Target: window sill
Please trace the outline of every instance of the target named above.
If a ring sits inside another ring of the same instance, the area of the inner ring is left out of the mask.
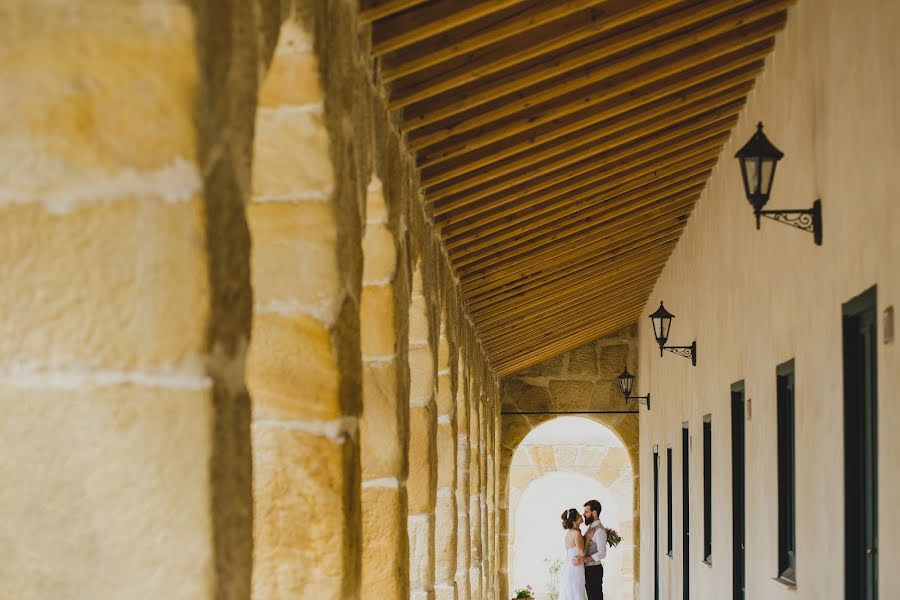
[[[701,562],[709,567],[713,567],[712,566],[711,558],[709,559],[705,559],[701,561]]]
[[[668,558],[673,559],[674,557],[672,552],[668,552],[665,554]]]
[[[780,576],[772,579],[781,584],[790,590],[796,590],[797,586],[796,582],[786,578]]]

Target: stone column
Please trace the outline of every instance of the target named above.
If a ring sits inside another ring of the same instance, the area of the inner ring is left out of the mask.
[[[368,190],[366,229],[363,242],[364,267],[360,314],[363,373],[363,410],[360,425],[360,442],[362,473],[362,565],[361,598],[380,600],[407,600],[409,596],[409,561],[407,523],[407,497],[409,397],[408,379],[404,386],[400,367],[406,344],[400,345],[402,331],[398,319],[398,307],[395,302],[396,286],[403,282],[397,271],[397,247],[393,231],[388,226],[388,215],[380,183],[374,179]]]
[[[496,417],[494,409],[494,404],[491,400],[487,405],[486,416],[486,451],[486,478],[485,511],[487,525],[485,529],[486,540],[485,545],[486,553],[484,570],[486,577],[486,597],[495,598],[497,593],[496,582],[496,529],[495,494],[496,490],[495,467],[494,461],[495,451],[494,443],[495,439]]]
[[[481,474],[482,459],[481,444],[482,423],[480,410],[481,406],[480,390],[472,389],[470,393],[469,418],[470,460],[469,499],[470,545],[470,567],[469,571],[471,591],[471,598],[476,599],[482,598],[482,574],[481,570],[482,548],[481,493],[482,489]]]
[[[486,396],[481,406],[481,418],[482,422],[480,439],[481,455],[481,487],[479,500],[481,513],[481,533],[482,565],[481,570],[483,597],[490,597],[490,588],[488,580],[489,570],[489,537],[490,525],[488,519],[487,501],[488,487],[488,422],[490,418],[489,406]]]
[[[470,401],[468,377],[461,358],[458,371],[457,420],[457,484],[456,495],[458,515],[457,524],[457,567],[455,576],[459,600],[479,600],[472,597],[469,572],[470,564],[470,523],[469,519],[470,485],[469,480],[470,476],[469,405]]]
[[[252,46],[234,50],[228,28],[213,42],[202,35],[204,12],[176,2],[150,3],[4,1],[0,26],[0,290],[0,543],[2,595],[11,598],[246,598],[249,593],[252,531],[249,399],[244,386],[244,356],[250,324],[249,246],[243,207],[247,195],[235,182],[249,178],[249,155],[254,102],[236,107],[227,92],[255,98],[256,60]],[[213,56],[232,59],[235,87],[211,76]],[[253,24],[251,11],[226,1],[226,15]],[[229,134],[231,147],[214,157],[207,150]],[[234,108],[227,133],[221,116]]]
[[[499,530],[500,598],[509,598],[509,572],[513,558],[512,553],[511,540],[509,536],[509,479],[514,449],[501,444],[499,462],[500,469],[498,518]],[[504,430],[511,429],[517,425],[522,426],[519,422],[524,422],[528,417],[518,417],[503,422]]]
[[[446,332],[446,318],[445,316],[439,341],[437,391],[437,492],[435,514],[435,587],[436,600],[456,600],[457,596],[455,577],[457,558],[457,511],[456,492],[457,470],[457,440],[456,401],[457,393],[453,386],[449,347]]]
[[[436,419],[434,364],[435,360],[430,344],[428,314],[425,298],[422,292],[422,281],[420,269],[415,269],[410,307],[409,346],[410,384],[410,429],[408,495],[409,512],[408,519],[408,530],[410,553],[410,600],[430,600],[434,599],[435,519],[436,481],[437,474]]]
[[[253,598],[262,600],[295,598],[344,599],[357,595],[360,545],[357,412],[359,404],[359,384],[358,289],[349,289],[345,273],[361,267],[358,202],[333,199],[334,171],[329,155],[329,134],[323,121],[323,96],[311,37],[299,25],[286,21],[260,93],[253,167],[253,200],[247,211],[254,247],[252,268],[255,299],[252,342],[248,358],[248,385],[253,396],[254,498],[255,512]]]

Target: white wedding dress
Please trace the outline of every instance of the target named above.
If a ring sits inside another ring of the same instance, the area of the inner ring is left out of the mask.
[[[578,553],[577,546],[567,549],[566,556],[560,573],[559,600],[586,600],[585,577],[585,569],[584,565],[573,565],[571,561]]]

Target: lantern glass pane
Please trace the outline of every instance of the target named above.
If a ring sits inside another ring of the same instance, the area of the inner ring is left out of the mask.
[[[671,318],[662,318],[661,321],[661,334],[660,339],[664,340],[668,340],[670,327],[671,327]]]
[[[759,194],[759,157],[746,157],[744,162],[748,195],[753,196]]]
[[[620,379],[621,387],[624,395],[627,397],[631,395],[631,391],[633,386],[633,377],[624,377]]]
[[[773,180],[773,176],[776,162],[773,158],[766,157],[761,159],[760,180],[760,190],[761,194],[768,197],[769,196]]]

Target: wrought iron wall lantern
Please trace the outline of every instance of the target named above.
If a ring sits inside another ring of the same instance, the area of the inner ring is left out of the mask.
[[[666,350],[692,360],[692,366],[696,366],[697,353],[696,340],[689,346],[666,346],[672,321],[674,315],[668,312],[661,301],[660,306],[650,317],[652,322],[655,336],[660,348],[660,356],[663,356],[663,351]]]
[[[639,405],[641,404],[646,405],[647,409],[650,410],[650,396],[649,392],[646,396],[631,396],[634,380],[634,376],[627,371],[626,367],[618,377],[618,378],[624,397],[626,406],[630,400],[637,401]]]
[[[763,132],[763,125],[760,121],[757,126],[757,131],[745,145],[734,156],[739,159],[746,196],[753,208],[756,219],[756,228],[760,230],[760,221],[763,216],[782,223],[790,225],[813,234],[816,245],[822,245],[822,217],[821,200],[815,200],[811,209],[785,210],[763,210],[769,199],[777,163],[785,155],[771,143]]]

